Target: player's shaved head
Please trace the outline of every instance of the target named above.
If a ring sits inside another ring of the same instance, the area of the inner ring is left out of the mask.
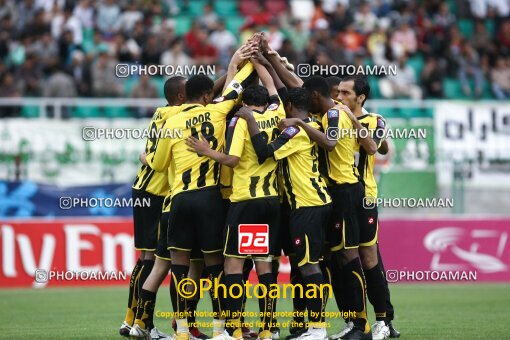
[[[173,106],[174,105],[180,105],[185,102],[186,98],[186,94],[185,89],[186,78],[182,76],[175,76],[170,78],[165,82],[164,87],[164,94],[167,101],[169,105]]]
[[[186,83],[185,88],[187,99],[189,101],[200,101],[203,96],[210,95],[212,99],[212,94],[214,83],[210,78],[204,75],[195,75],[190,77]]]
[[[330,90],[328,83],[325,78],[322,77],[317,75],[318,76],[312,76],[305,80],[302,87],[306,89],[309,93],[316,92],[322,96],[327,97],[329,98]]]
[[[302,113],[307,114],[310,110],[311,103],[310,96],[307,90],[303,88],[292,88],[288,90],[287,99],[287,107],[290,107],[290,111],[296,110]],[[293,111],[291,116],[294,116]]]
[[[250,106],[264,106],[268,104],[269,99],[269,95],[268,91],[265,87],[258,85],[254,85],[247,87],[243,94],[243,103]]]
[[[339,92],[338,90],[338,86],[341,80],[341,78],[336,76],[329,76],[331,77],[327,77],[326,80],[328,83],[330,93],[330,97],[333,99],[337,99],[338,97]]]

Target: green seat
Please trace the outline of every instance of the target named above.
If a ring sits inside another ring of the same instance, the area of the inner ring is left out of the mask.
[[[219,15],[224,17],[233,16],[237,16],[238,14],[237,1],[227,0],[218,0],[214,2],[214,11]]]
[[[108,118],[125,118],[130,116],[129,112],[126,107],[105,107],[104,110],[105,116]]]
[[[185,1],[180,1],[179,5],[180,11],[181,13],[190,15],[195,16],[199,16],[203,14],[203,8],[207,1],[203,0],[189,0]]]
[[[21,115],[21,117],[28,118],[34,118],[39,117],[39,107],[37,106],[23,106],[20,113]]]
[[[164,98],[164,85],[166,81],[167,80],[163,77],[151,77],[150,82],[156,87],[158,94],[158,95],[160,98]]]
[[[465,38],[469,38],[473,36],[474,28],[474,24],[472,20],[468,19],[461,19],[460,21],[459,19],[458,26],[460,31]]]
[[[379,114],[385,118],[398,118],[399,116],[399,114],[398,109],[391,107],[380,107],[373,113]],[[369,112],[373,112],[373,110],[368,110]]]
[[[448,78],[445,78],[443,82],[443,86],[445,97],[449,99],[461,99],[465,97],[463,93],[461,84],[459,83],[461,82],[456,79]]]
[[[416,55],[408,59],[407,63],[408,61],[409,66],[411,66],[415,72],[415,75],[417,79],[420,79],[420,77],[422,70],[424,66],[424,60],[421,54],[416,54]]]
[[[409,118],[418,118],[427,117],[426,110],[427,109],[421,108],[401,108],[399,114],[400,112],[400,117],[408,119]]]
[[[96,118],[101,116],[99,107],[94,106],[77,106],[70,112],[72,112],[72,116],[78,118]]]
[[[122,83],[124,91],[124,94],[129,97],[137,83],[137,81],[136,77],[128,77],[126,78],[122,78]]]
[[[495,24],[494,20],[486,20],[485,22],[485,26],[491,38],[494,38],[495,36],[496,31],[495,30]]]
[[[239,28],[244,24],[245,20],[243,17],[237,16],[233,16],[231,17],[225,18],[226,25],[225,23],[226,28],[234,34],[239,36]]]
[[[177,35],[183,35],[188,32],[191,27],[192,19],[191,17],[187,16],[179,16],[175,18],[176,22],[175,31]]]
[[[369,75],[368,80],[370,87],[370,98],[375,99],[380,99],[381,97],[380,90],[379,92],[378,78]]]

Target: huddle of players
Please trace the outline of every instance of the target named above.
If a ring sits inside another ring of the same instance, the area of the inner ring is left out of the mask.
[[[380,116],[366,112],[362,107],[371,90],[365,80],[357,77],[344,79],[310,77],[304,83],[292,72],[286,61],[270,48],[263,34],[256,34],[232,56],[227,74],[214,83],[208,77],[194,76],[187,81],[180,77],[170,78],[164,86],[169,106],[157,109],[149,129],[182,129],[184,139],[149,139],[140,160],[143,164],[133,186],[133,196],[151,197],[151,209],[135,210],[135,247],[143,252],[132,273],[127,314],[120,331],[122,335],[157,339],[167,337],[153,326],[153,317],[157,290],[171,268],[172,275],[170,291],[175,316],[176,339],[205,338],[189,316],[196,308],[197,298],[185,299],[176,292],[182,279],[208,277],[213,283],[217,277],[228,288],[247,279],[246,255],[238,253],[238,225],[243,224],[269,224],[269,254],[252,255],[259,282],[268,288],[277,281],[273,263],[282,250],[291,258],[291,283],[319,287],[326,282],[332,284],[339,310],[357,312],[332,339],[383,339],[389,336],[393,311],[377,245],[377,208],[364,210],[362,201],[365,196],[377,197],[377,188],[373,175],[374,153],[386,148],[385,142],[359,132],[360,139],[349,135],[336,139],[333,130],[384,129],[385,122]],[[244,305],[243,297],[219,299],[211,295],[213,311],[213,337],[219,340],[243,339],[243,327],[241,315]],[[294,310],[309,310],[306,328],[302,317],[296,316],[290,338],[320,340],[327,338],[323,313],[327,300],[319,295],[310,299],[293,298]],[[274,314],[276,302],[269,294],[259,300],[262,324],[257,338],[267,340],[276,338]],[[371,328],[367,322],[365,293],[375,308],[376,322]],[[340,102],[331,97],[337,86]],[[220,318],[220,311],[227,311],[228,321]],[[221,88],[221,96],[212,101]],[[392,327],[393,336],[400,335]]]

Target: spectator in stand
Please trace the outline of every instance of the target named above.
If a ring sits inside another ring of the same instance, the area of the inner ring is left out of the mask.
[[[212,65],[217,63],[218,59],[218,52],[216,48],[208,42],[208,38],[207,31],[203,29],[199,29],[197,33],[197,45],[191,51],[191,57],[196,60],[197,64],[203,64]]]
[[[364,47],[364,39],[363,35],[355,31],[354,24],[349,24],[346,29],[345,33],[338,33],[337,39],[343,44],[348,59],[351,60],[354,58],[354,54],[363,52],[364,50],[363,45]]]
[[[411,28],[408,22],[401,22],[397,30],[394,31],[391,40],[391,44],[393,51],[393,53],[397,58],[403,55],[413,55],[417,50],[418,45],[417,41],[416,34]]]
[[[98,55],[100,51],[104,51],[109,49],[109,45],[103,41],[101,33],[98,31],[96,31],[93,36],[93,39],[92,44],[86,51],[89,58],[89,59],[93,59],[94,58]]]
[[[497,61],[495,67],[492,69],[490,74],[492,86],[492,90],[496,98],[500,100],[505,100],[510,99],[510,58],[506,58],[500,57]]]
[[[0,87],[0,98],[17,98],[22,96],[22,92],[15,80],[14,76],[9,72],[8,72],[1,75],[0,82],[1,86]],[[18,115],[19,111],[19,107],[14,106],[12,107],[8,106],[4,107],[0,110],[0,118],[14,117]]]
[[[444,72],[434,56],[428,56],[421,74],[421,80],[423,92],[425,97],[434,98],[443,98],[443,86]]]
[[[57,16],[52,20],[51,27],[52,36],[56,39],[60,39],[63,33],[67,31],[72,33],[72,43],[77,46],[81,45],[83,40],[83,36],[82,27],[81,23],[79,19],[73,15],[73,10],[69,7],[65,7],[62,13]]]
[[[198,43],[198,38],[199,32],[201,29],[199,24],[196,20],[192,22],[190,30],[184,35],[184,42],[186,47],[190,54],[191,54],[193,50],[197,48],[199,41]]]
[[[96,24],[99,29],[104,35],[109,37],[113,35],[116,31],[117,25],[120,19],[120,7],[116,4],[114,0],[104,0],[104,2],[99,5],[97,12],[97,20]]]
[[[59,62],[62,67],[67,67],[71,62],[71,54],[80,47],[73,43],[73,35],[71,31],[65,31],[61,37],[59,44]]]
[[[506,19],[508,20],[504,21],[500,28],[499,32],[497,36],[497,40],[499,45],[502,50],[502,54],[506,55],[510,55],[510,19]]]
[[[374,32],[369,35],[367,42],[367,48],[373,60],[376,65],[386,65],[389,61],[385,57],[385,51],[388,38],[385,30],[382,24],[378,24]]]
[[[94,9],[91,4],[91,0],[81,0],[74,10],[73,15],[76,19],[77,18],[81,25],[85,29],[92,29],[94,25]]]
[[[32,50],[34,54],[37,58],[38,63],[45,67],[57,61],[59,53],[57,43],[52,38],[49,32],[46,32],[42,34],[41,38],[34,43]]]
[[[298,57],[296,52],[292,45],[291,41],[288,39],[284,39],[281,47],[278,51],[279,54],[286,57],[290,63],[295,64],[298,62]]]
[[[331,21],[331,28],[334,34],[342,32],[353,22],[353,17],[349,11],[348,12],[347,6],[341,5],[343,4],[338,4],[332,16]]]
[[[87,97],[92,95],[91,82],[91,75],[90,66],[88,62],[84,53],[78,50],[72,54],[72,59],[71,64],[66,71],[72,76],[77,88],[78,95]]]
[[[479,98],[482,94],[482,90],[484,78],[483,72],[481,66],[480,58],[478,54],[469,41],[464,41],[459,51],[456,55],[459,67],[458,72],[463,91],[466,96],[471,96],[471,89],[469,84],[469,80],[471,77],[474,81],[475,87],[475,96]]]
[[[150,35],[148,38],[146,43],[142,50],[141,59],[141,63],[145,65],[156,65],[160,62],[161,52],[157,37],[154,35]]]
[[[414,71],[407,63],[407,57],[404,53],[398,60],[396,75],[386,77],[380,80],[379,83],[380,90],[383,97],[390,99],[401,97],[409,97],[415,100],[418,100],[422,98],[422,92],[416,81],[416,76]]]
[[[158,92],[156,88],[150,81],[149,76],[144,74],[145,75],[141,75],[131,94],[131,98],[157,98]],[[137,118],[145,118],[150,117],[154,113],[153,108],[141,107],[137,109],[136,114]]]
[[[19,32],[23,31],[26,26],[32,21],[35,16],[37,9],[34,3],[34,0],[20,0],[22,1],[17,1],[18,5],[17,6],[16,31]]]
[[[184,51],[184,46],[183,41],[181,37],[176,37],[170,44],[169,49],[161,55],[160,63],[163,65],[188,65],[193,63],[193,61]]]
[[[231,57],[232,51],[237,44],[237,40],[233,33],[226,29],[224,21],[219,21],[216,30],[212,32],[209,38],[209,44],[216,46],[219,53],[220,64],[225,68],[227,67]]]
[[[24,96],[35,97],[41,95],[42,91],[43,74],[42,73],[42,66],[38,61],[36,56],[32,54],[28,54],[26,57],[24,62],[19,70],[16,74],[16,78],[21,82],[21,91]]]
[[[287,29],[288,36],[295,50],[299,53],[303,51],[310,37],[310,33],[301,20],[293,20],[290,27]]]
[[[38,9],[35,14],[33,21],[26,26],[23,31],[23,35],[31,37],[38,38],[43,34],[50,31],[50,26],[45,20],[45,15],[44,10]]]
[[[240,30],[242,31],[245,29],[257,26],[268,26],[270,22],[271,16],[271,14],[266,12],[261,3],[257,2],[257,4],[254,12],[246,17],[244,24],[241,26]]]
[[[198,21],[199,25],[206,28],[208,31],[212,31],[216,29],[218,24],[219,19],[217,14],[214,12],[213,7],[210,3],[206,3],[203,8],[203,14],[199,17]]]
[[[97,59],[93,64],[91,69],[92,75],[92,88],[93,94],[97,97],[118,97],[122,92],[122,88],[117,79],[115,74],[116,61],[109,56],[106,51],[101,51]]]
[[[439,11],[433,17],[433,22],[435,26],[438,30],[445,31],[446,31],[454,24],[456,20],[455,16],[451,13],[447,2],[442,2],[439,8]]]
[[[135,27],[136,23],[143,20],[143,14],[136,5],[135,3],[128,3],[125,10],[120,14],[119,21],[115,24],[117,29],[121,32],[126,34],[130,34]]]
[[[115,36],[114,41],[110,45],[109,51],[111,55],[115,55],[117,60],[121,63],[132,63],[139,60],[141,53],[141,49],[138,45],[133,39],[129,38],[126,41],[126,36],[122,32],[118,32]]]
[[[354,19],[356,30],[363,34],[367,35],[373,31],[377,23],[377,19],[376,15],[372,12],[369,4],[365,2],[361,5],[359,9],[354,15]]]
[[[50,67],[51,76],[48,78],[44,87],[43,95],[46,97],[76,97],[77,93],[76,87],[73,78],[68,74],[64,72],[61,68],[56,65]]]
[[[278,22],[276,19],[272,19],[270,23],[268,29],[265,33],[267,37],[269,45],[275,50],[279,50],[282,47],[283,41],[285,37],[281,31],[279,29]]]
[[[491,38],[487,30],[483,21],[479,20],[475,23],[474,35],[471,38],[472,44],[475,49],[480,55],[484,55],[488,51],[491,39]]]

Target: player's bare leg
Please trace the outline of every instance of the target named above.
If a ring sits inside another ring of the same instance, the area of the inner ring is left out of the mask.
[[[370,246],[360,246],[359,251],[362,264],[367,284],[367,295],[369,300],[373,306],[376,316],[376,321],[372,326],[372,335],[374,340],[386,339],[390,334],[389,328],[386,324],[386,303],[387,299],[386,284],[384,274],[379,265],[378,260],[377,243]]]

